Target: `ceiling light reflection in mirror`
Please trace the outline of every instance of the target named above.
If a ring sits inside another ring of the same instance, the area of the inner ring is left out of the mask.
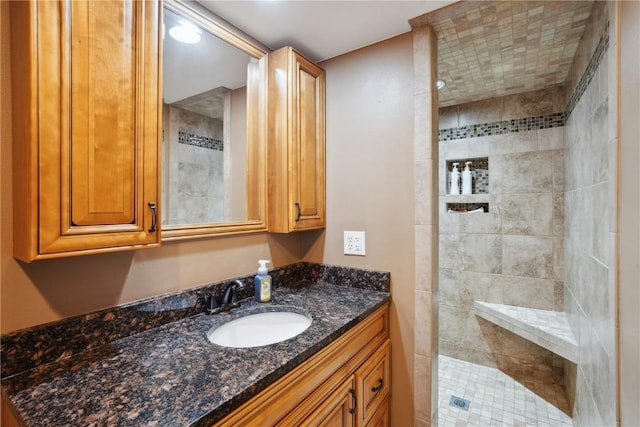
[[[164,26],[172,37],[164,37],[163,61],[163,226],[188,226],[240,222],[259,219],[247,210],[247,78],[248,68],[256,59],[166,8],[164,12]],[[181,28],[173,32],[179,34],[191,33],[191,43],[180,42],[173,37],[172,32],[173,28]],[[196,35],[201,39],[198,43],[193,43]]]

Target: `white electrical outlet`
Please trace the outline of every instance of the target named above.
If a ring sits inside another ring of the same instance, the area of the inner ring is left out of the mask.
[[[344,255],[354,255],[365,256],[365,231],[344,231]]]

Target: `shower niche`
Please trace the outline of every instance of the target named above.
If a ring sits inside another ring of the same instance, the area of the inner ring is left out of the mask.
[[[479,157],[475,158],[463,158],[446,160],[445,165],[446,175],[445,173],[446,208],[448,213],[489,213],[489,207],[488,199],[489,191],[489,161],[488,157]],[[463,179],[468,165],[471,181],[470,185],[465,185]]]

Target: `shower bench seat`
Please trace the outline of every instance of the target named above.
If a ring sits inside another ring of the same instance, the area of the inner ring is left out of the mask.
[[[572,362],[577,363],[577,343],[564,312],[553,311],[475,301],[474,306],[474,311],[476,315],[528,340]]]

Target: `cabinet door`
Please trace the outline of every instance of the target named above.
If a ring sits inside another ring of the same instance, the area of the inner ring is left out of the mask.
[[[359,425],[366,425],[372,418],[381,405],[385,402],[390,393],[390,344],[388,340],[355,372],[358,394],[358,405]]]
[[[324,86],[324,71],[310,61],[293,51],[293,70],[292,135],[291,154],[292,164],[291,201],[295,209],[293,219],[290,223],[292,230],[300,230],[325,226],[325,157]]]
[[[356,409],[355,392],[356,394],[354,377],[352,375],[322,403],[302,424],[303,426],[334,427],[349,427],[355,425],[355,417]]]
[[[159,65],[160,5],[156,2],[126,1],[86,1],[16,2],[12,7],[12,37],[14,57],[13,88],[26,96],[14,108],[14,119],[29,124],[14,133],[15,158],[13,174],[24,182],[14,187],[15,214],[23,219],[16,223],[14,256],[26,261],[155,245],[159,243],[158,219],[160,124],[160,72]],[[22,75],[16,74],[16,67],[27,71]]]
[[[288,233],[293,231],[322,228],[325,224],[325,71],[302,56],[288,46],[268,54],[268,230],[272,232]]]

